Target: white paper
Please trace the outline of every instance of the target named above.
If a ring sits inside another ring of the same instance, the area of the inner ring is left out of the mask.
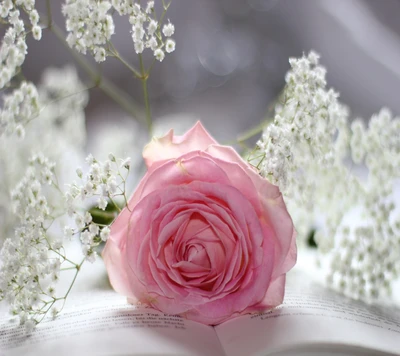
[[[400,352],[400,311],[394,307],[389,309],[372,307],[363,303],[350,300],[324,288],[310,285],[305,288],[296,287],[292,288],[288,285],[286,292],[284,304],[269,312],[236,318],[216,327],[217,334],[224,348],[226,354],[230,356],[249,355],[266,355],[293,349],[300,348],[307,350],[307,346],[314,349],[319,345],[337,345],[337,348],[344,350],[368,349],[397,354]]]
[[[213,328],[211,327],[185,320],[177,316],[169,316],[149,308],[136,308],[126,303],[126,299],[111,291],[95,291],[88,294],[81,293],[69,301],[69,305],[56,320],[44,320],[31,335],[27,337],[24,332],[24,328],[9,322],[1,322],[0,327],[0,356],[26,355],[60,356],[65,355],[209,355],[220,356],[224,354]]]

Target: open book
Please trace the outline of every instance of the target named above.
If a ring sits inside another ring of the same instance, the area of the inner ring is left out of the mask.
[[[349,300],[321,287],[304,283],[305,287],[293,286],[289,279],[284,304],[269,312],[239,317],[214,327],[204,325],[184,319],[178,316],[170,316],[148,308],[132,306],[126,303],[126,299],[111,291],[98,291],[77,294],[70,300],[61,315],[56,320],[43,321],[30,336],[25,336],[23,328],[3,317],[0,323],[0,355],[45,355],[214,355],[218,356],[263,355],[400,355],[400,311],[395,308],[380,308]],[[301,276],[295,276],[298,281]]]

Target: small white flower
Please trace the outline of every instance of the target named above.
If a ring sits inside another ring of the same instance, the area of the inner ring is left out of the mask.
[[[115,156],[111,153],[109,153],[108,158],[111,162],[116,162],[116,160]]]
[[[147,32],[148,30],[148,35],[151,36],[154,34],[157,29],[158,25],[157,21],[153,20],[151,20],[148,25]]]
[[[96,47],[93,52],[94,52],[94,57],[96,62],[101,63],[99,62],[104,62],[106,59],[106,52],[104,48],[102,47]]]
[[[175,28],[173,24],[169,22],[169,23],[164,25],[162,31],[165,37],[170,37],[174,34],[175,30]]]
[[[101,231],[100,236],[102,241],[107,241],[108,238],[110,234],[110,229],[107,225],[106,227],[103,227]]]
[[[153,36],[147,41],[146,46],[148,47],[152,50],[155,51],[157,49],[158,45],[158,43],[155,37]]]
[[[114,178],[110,178],[107,182],[107,188],[108,192],[112,195],[116,193],[117,189],[117,187],[118,187],[115,179]]]
[[[167,39],[166,43],[165,44],[165,49],[167,53],[170,53],[174,51],[175,49],[175,41],[171,39]]]
[[[32,30],[32,34],[34,38],[34,39],[39,41],[41,39],[42,35],[42,30],[40,26],[36,25],[34,26],[33,26]]]
[[[65,226],[64,229],[64,236],[65,238],[70,240],[71,239],[72,239],[74,233],[74,229],[73,228],[69,226]]]
[[[83,229],[85,227],[85,223],[84,219],[81,215],[77,214],[75,216],[75,223],[79,230]]]
[[[155,50],[154,53],[155,58],[159,61],[162,62],[165,57],[164,51],[161,49],[159,48]]]
[[[92,215],[88,212],[86,212],[84,216],[84,220],[85,224],[90,224],[92,221]]]
[[[92,165],[95,161],[95,160],[92,154],[89,154],[86,158],[86,160],[87,164]]]
[[[148,14],[150,14],[152,11],[154,7],[154,1],[148,1],[145,12]]]
[[[82,169],[79,167],[76,169],[76,173],[78,177],[82,179],[83,175]]]
[[[104,210],[106,209],[107,205],[108,204],[106,199],[103,196],[99,198],[97,202],[97,205],[99,209]]]
[[[81,239],[82,244],[86,245],[90,245],[91,244],[93,235],[87,230],[86,230],[82,232],[80,236],[80,241]]]
[[[126,159],[121,162],[121,167],[122,167],[128,170],[130,169],[131,162],[131,158],[129,157],[126,158]]]
[[[85,196],[89,197],[93,195],[94,191],[94,186],[92,182],[88,181],[85,186],[84,188],[85,192]]]
[[[25,134],[25,130],[23,126],[21,125],[17,125],[15,129],[16,134],[18,138],[22,140],[23,138],[24,140]]]
[[[32,10],[29,15],[29,18],[32,25],[37,25],[39,21],[39,15],[37,11],[38,10]]]
[[[97,224],[91,223],[89,226],[89,230],[92,235],[93,236],[94,236],[98,235],[99,231],[99,228]]]
[[[136,41],[134,44],[134,48],[136,53],[139,54],[143,52],[144,48],[144,42],[142,41]]]

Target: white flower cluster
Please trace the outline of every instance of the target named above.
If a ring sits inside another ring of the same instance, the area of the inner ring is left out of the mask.
[[[70,289],[62,296],[56,296],[56,285],[62,271],[74,269],[76,278],[84,261],[93,262],[97,254],[96,247],[108,239],[110,232],[109,223],[103,224],[92,221],[101,211],[110,221],[118,215],[115,211],[106,209],[109,202],[119,209],[116,199],[122,198],[121,206],[127,203],[125,184],[130,168],[130,159],[119,159],[110,154],[109,159],[102,164],[89,155],[87,161],[91,166],[85,178],[81,170],[77,169],[77,176],[82,179],[82,185],[72,184],[65,195],[66,207],[63,200],[55,173],[55,165],[41,154],[37,154],[30,159],[28,169],[22,180],[12,192],[12,201],[13,211],[19,222],[14,238],[7,238],[0,253],[0,301],[5,300],[11,305],[13,314],[17,316],[29,331],[50,312],[55,318],[64,304]],[[72,261],[65,255],[64,240],[51,233],[50,229],[56,220],[64,217],[67,212],[74,220],[75,228],[64,226],[64,237],[70,239],[75,235],[79,235],[84,257],[79,264]],[[94,197],[99,211],[95,212],[85,210],[84,203],[88,203]],[[48,198],[58,196],[58,206],[51,205]]]
[[[10,0],[3,0],[0,4],[0,15],[5,23],[10,24],[4,36],[0,49],[0,89],[4,88],[18,72],[18,68],[23,64],[27,51],[25,26],[19,9],[28,14],[30,22],[32,26],[32,34],[35,40],[40,40],[42,32],[39,22],[39,15],[35,7],[35,0],[18,0],[14,1]]]
[[[400,164],[400,118],[393,118],[389,110],[383,108],[378,115],[374,115],[370,120],[367,128],[360,119],[352,121],[349,137],[349,154],[352,158],[354,165],[363,164],[367,169],[367,181],[357,180],[358,187],[354,190],[358,192],[358,197],[353,197],[353,207],[357,205],[361,207],[358,223],[344,221],[336,236],[340,242],[336,242],[331,257],[331,267],[327,282],[349,296],[369,300],[391,293],[391,282],[400,276],[400,212],[394,203],[392,194],[395,187],[395,180],[400,178],[399,168]],[[342,178],[337,184],[345,185],[347,180]],[[323,243],[328,239],[321,236],[319,240]],[[352,173],[346,172],[348,177]],[[354,184],[347,189],[352,189]]]
[[[111,4],[109,1],[87,0],[67,0],[62,9],[63,13],[66,18],[66,28],[69,33],[67,37],[67,41],[70,46],[76,48],[76,50],[84,54],[90,49],[96,61],[101,62],[105,60],[106,56],[106,51],[104,47],[114,33],[115,29],[113,18],[108,12],[111,8]]]
[[[357,226],[353,228],[345,226],[337,233],[341,240],[332,252],[330,258],[330,268],[327,278],[328,285],[348,296],[357,299],[372,301],[382,296],[390,295],[392,291],[392,282],[400,277],[400,215],[394,220],[390,219],[395,205],[382,203],[375,206],[369,213],[374,214],[364,226]]]
[[[58,145],[61,149],[57,150],[60,154],[66,150],[72,151],[72,146],[79,150],[82,155],[86,142],[86,134],[85,109],[89,100],[89,94],[87,89],[81,81],[75,68],[70,66],[62,68],[47,68],[42,75],[41,81],[38,87],[39,96],[39,100],[41,111],[38,125],[43,125],[46,129],[46,135],[60,137]],[[79,159],[83,160],[85,156],[80,156]],[[52,150],[54,153],[54,145]]]
[[[175,33],[175,28],[173,24],[169,22],[163,26],[161,32],[161,24],[157,18],[151,16],[154,12],[154,1],[148,1],[145,9],[142,8],[139,3],[135,3],[130,0],[121,1],[113,0],[113,6],[120,15],[128,15],[130,24],[132,25],[132,36],[135,52],[139,54],[143,52],[145,48],[150,48],[153,52],[155,58],[161,62],[165,57],[165,53],[172,53],[175,49],[175,41],[170,37]]]
[[[326,70],[319,65],[319,56],[312,51],[310,54],[299,59],[290,59],[291,68],[286,77],[286,86],[282,96],[282,102],[276,106],[274,121],[265,130],[261,139],[258,143],[258,148],[263,158],[259,166],[261,174],[280,187],[286,198],[289,209],[294,218],[299,236],[304,240],[318,218],[318,212],[315,208],[317,203],[324,208],[324,222],[330,233],[334,233],[342,218],[348,204],[354,204],[354,197],[358,196],[357,184],[353,184],[353,176],[348,176],[343,160],[347,154],[349,134],[347,121],[348,113],[345,107],[338,102],[338,95],[331,89],[327,90],[325,76]],[[332,248],[332,240],[326,240],[330,245],[323,246],[321,241],[319,248],[323,250],[328,250]],[[340,199],[344,209],[338,209],[336,205],[330,202],[335,199]],[[346,184],[336,184],[343,181],[342,176],[347,178]],[[348,185],[352,186],[352,191],[348,192]]]
[[[26,170],[28,159],[33,152],[45,151],[48,158],[55,162],[62,162],[62,166],[58,164],[56,173],[60,184],[71,181],[74,176],[75,166],[85,160],[84,149],[86,142],[85,116],[84,110],[88,100],[88,94],[73,68],[67,67],[63,69],[48,69],[44,72],[37,92],[35,87],[28,84],[23,84],[16,94],[16,100],[5,96],[6,104],[0,115],[1,129],[11,133],[13,126],[17,134],[25,132],[25,138],[16,140],[15,135],[4,135],[0,137],[0,179],[2,183],[0,187],[0,247],[3,240],[13,232],[17,223],[15,215],[10,211],[10,192],[16,181],[20,180]],[[14,106],[18,106],[18,100],[21,96],[25,99],[19,105],[19,119],[26,118],[18,123],[12,121],[4,122],[7,117],[9,121]],[[56,194],[48,197],[52,205],[59,205],[60,196]],[[29,107],[35,103],[35,113],[33,107]],[[39,112],[36,107],[40,108]]]
[[[258,165],[261,174],[280,187],[298,232],[299,242],[304,244],[311,230],[315,229],[315,239],[320,253],[328,253],[332,260],[328,281],[332,286],[353,297],[368,299],[380,296],[378,291],[389,291],[391,282],[399,270],[400,248],[392,249],[393,240],[399,237],[398,225],[400,217],[394,217],[393,208],[388,209],[387,202],[393,190],[393,181],[400,176],[400,142],[399,119],[393,119],[387,110],[383,110],[371,119],[367,130],[360,119],[348,124],[348,111],[338,100],[338,95],[332,89],[326,90],[325,69],[320,66],[318,55],[312,52],[308,56],[289,60],[292,68],[287,75],[285,88],[280,103],[276,106],[274,120],[265,130],[259,142],[257,156],[262,158]],[[347,224],[346,218],[361,207],[362,213],[359,218]],[[368,178],[365,182],[357,172],[364,166],[368,169]],[[388,266],[382,262],[387,251],[392,251],[387,256]],[[357,260],[359,254],[363,260]]]
[[[15,133],[19,138],[23,138],[25,134],[25,125],[31,120],[37,116],[39,111],[38,94],[37,90],[34,84],[27,82],[22,82],[19,88],[14,90],[13,92],[3,97],[4,102],[3,107],[0,111],[0,136],[5,134],[9,136]]]
[[[100,225],[93,222],[93,218],[90,212],[81,213],[81,208],[84,203],[94,201],[97,208],[104,212],[105,216],[111,216],[112,219],[116,217],[117,213],[105,211],[110,202],[118,211],[119,207],[116,199],[123,197],[123,205],[127,205],[127,199],[125,189],[126,180],[130,170],[130,159],[117,159],[114,155],[110,154],[108,159],[103,163],[98,161],[90,154],[86,160],[90,167],[85,176],[80,168],[76,170],[77,175],[81,180],[81,184],[73,183],[70,187],[69,191],[65,194],[65,199],[67,203],[68,214],[75,219],[75,228],[67,225],[64,230],[65,237],[70,239],[74,234],[79,234],[82,245],[82,250],[85,257],[89,262],[94,262],[97,255],[95,248],[102,242],[107,241],[110,230],[107,225]]]
[[[164,13],[159,20],[155,17],[154,6],[154,1],[147,1],[146,8],[142,8],[141,5],[133,0],[114,0],[110,1],[104,0],[100,1],[96,0],[67,0],[63,8],[63,13],[66,18],[66,28],[69,33],[67,37],[67,41],[69,45],[85,55],[89,49],[97,62],[103,62],[108,55],[114,54],[110,40],[115,31],[114,23],[111,13],[115,10],[120,16],[129,15],[129,21],[132,26],[132,38],[134,45],[135,52],[139,54],[143,52],[145,48],[150,48],[157,60],[162,61],[165,56],[165,52],[170,53],[175,50],[175,42],[171,37],[174,33],[175,28],[173,24],[169,22],[163,26],[161,32],[161,21],[165,14],[166,8],[164,9]]]
[[[311,156],[320,163],[331,160],[332,144],[332,136],[336,131],[338,125],[345,115],[345,110],[337,101],[338,94],[332,90],[326,90],[325,69],[318,65],[318,55],[312,51],[308,56],[298,59],[290,58],[291,69],[286,76],[286,87],[282,98],[283,102],[277,105],[275,109],[275,115],[273,123],[267,126],[262,138],[258,143],[260,150],[265,153],[265,158],[260,167],[261,173],[267,177],[275,184],[279,185],[283,190],[290,189],[293,183],[292,179],[298,179],[297,172],[305,167]]]
[[[53,218],[54,209],[47,202],[45,189],[53,184],[54,174],[54,164],[42,155],[38,154],[32,157],[26,173],[23,178],[12,192],[12,201],[14,212],[19,220],[19,226],[15,231],[15,237],[6,239],[0,254],[0,300],[6,299],[11,305],[13,314],[19,316],[22,323],[29,320],[28,327],[33,325],[51,308],[55,301],[54,292],[54,283],[58,280],[62,258],[61,250],[62,245],[60,240],[51,239],[47,232]]]

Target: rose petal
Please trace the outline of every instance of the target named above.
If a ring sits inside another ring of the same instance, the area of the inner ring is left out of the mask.
[[[271,282],[265,295],[262,301],[254,307],[254,311],[258,310],[262,310],[269,309],[278,305],[282,304],[284,296],[285,283],[286,279],[286,275],[282,275],[277,278]]]
[[[282,196],[281,194],[273,199],[267,199],[263,201],[263,205],[265,212],[261,220],[261,222],[265,230],[264,234],[274,235],[275,257],[275,263],[273,277],[274,279],[285,273],[294,266],[297,257],[296,234],[291,218],[285,206]]]
[[[112,286],[115,291],[130,298],[134,301],[138,299],[133,295],[129,280],[128,274],[129,270],[127,265],[126,265],[120,249],[111,239],[110,242],[108,242],[103,250],[102,255],[104,262],[107,266],[109,279]]]
[[[164,136],[160,138],[153,138],[151,142],[147,145],[145,147],[143,151],[143,157],[147,166],[150,167],[154,162],[169,159],[173,159],[192,151],[202,150],[206,150],[208,146],[217,143],[209,134],[199,121],[189,130],[189,131],[182,136],[173,136],[173,130],[171,130]]]

